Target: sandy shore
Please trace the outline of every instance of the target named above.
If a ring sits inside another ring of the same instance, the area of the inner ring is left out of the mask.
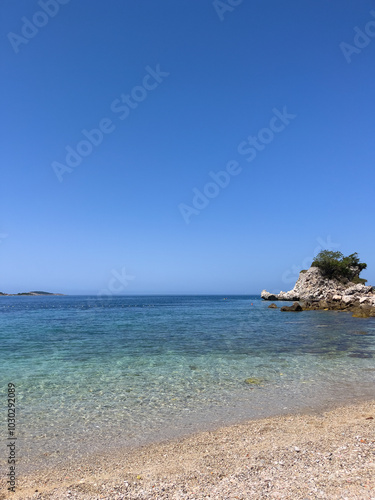
[[[202,432],[183,439],[150,445],[134,450],[118,450],[115,454],[90,457],[79,463],[70,463],[59,469],[47,469],[34,473],[29,477],[19,477],[16,493],[8,494],[2,477],[0,498],[27,499],[54,499],[71,498],[94,499],[264,499],[375,499],[375,400],[320,413],[274,417],[222,428],[211,432]]]

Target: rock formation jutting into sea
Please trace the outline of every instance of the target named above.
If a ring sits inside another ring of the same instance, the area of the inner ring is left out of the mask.
[[[307,270],[301,271],[293,289],[286,292],[281,291],[279,294],[273,294],[263,290],[261,294],[262,299],[273,301],[300,301],[301,308],[297,310],[336,310],[352,312],[354,317],[375,317],[375,291],[374,287],[359,283],[356,284],[348,280],[341,280],[334,278],[327,278],[318,267],[311,267]]]

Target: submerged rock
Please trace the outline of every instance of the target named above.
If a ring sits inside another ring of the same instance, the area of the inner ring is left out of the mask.
[[[365,305],[361,305],[361,306],[354,307],[352,310],[353,314],[353,317],[358,318],[364,318],[375,317],[375,308],[370,306]]]
[[[363,352],[356,352],[349,354],[348,357],[355,358],[365,359],[369,359],[373,358],[372,354],[371,353]]]
[[[276,304],[272,303],[268,306],[268,308],[272,308],[275,309],[276,308],[277,310],[278,306]]]
[[[303,310],[302,306],[297,302],[294,302],[292,306],[284,306],[279,310],[283,311],[298,312],[299,312]]]
[[[252,385],[259,385],[261,384],[263,380],[261,378],[251,377],[244,380],[245,384]]]

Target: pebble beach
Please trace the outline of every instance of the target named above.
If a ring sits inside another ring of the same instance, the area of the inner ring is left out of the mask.
[[[280,416],[251,421],[196,434],[176,440],[160,442],[134,449],[119,449],[109,454],[93,455],[55,469],[44,468],[24,477],[18,477],[16,493],[7,494],[5,482],[2,478],[0,499],[59,499],[68,498],[91,499],[244,499],[345,499],[375,500],[375,401],[368,401],[330,410]]]
[[[2,0],[4,122],[2,212],[0,219],[0,500],[375,500],[375,330],[374,133],[375,71],[375,1],[340,0],[246,2],[242,0],[178,1]]]

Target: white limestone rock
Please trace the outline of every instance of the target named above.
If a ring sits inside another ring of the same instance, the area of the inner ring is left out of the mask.
[[[375,304],[375,294],[372,287],[361,284],[354,284],[350,282],[345,284],[336,279],[328,279],[323,276],[319,268],[315,267],[311,267],[306,271],[301,271],[293,289],[286,292],[282,291],[278,294],[271,294],[265,290],[262,290],[261,297],[266,300],[305,301],[314,300],[337,301],[341,301],[345,304],[357,302],[364,296],[369,297],[369,304]]]

